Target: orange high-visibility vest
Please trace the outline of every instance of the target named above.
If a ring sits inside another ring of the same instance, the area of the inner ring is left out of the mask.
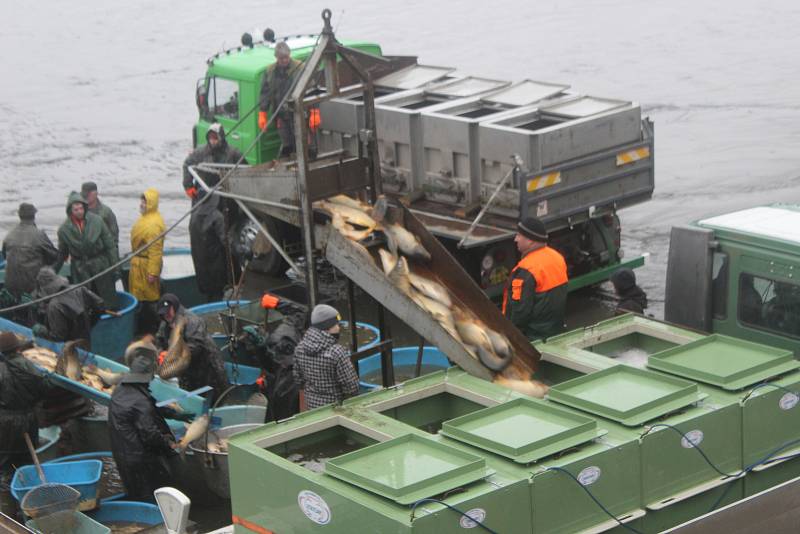
[[[503,294],[502,313],[506,313],[509,286],[511,286],[512,300],[517,300],[521,299],[523,280],[513,278],[514,273],[520,268],[528,271],[536,281],[536,293],[543,293],[568,282],[566,262],[561,254],[553,248],[545,246],[526,254],[514,268],[509,275],[509,281],[504,290]]]

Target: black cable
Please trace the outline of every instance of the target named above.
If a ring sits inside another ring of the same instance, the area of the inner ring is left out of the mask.
[[[580,482],[574,475],[564,468],[555,466],[546,467],[545,471],[557,471],[565,474],[577,484],[582,489],[583,489],[596,505],[606,514],[619,524],[623,528],[636,534],[643,534],[643,533],[624,523],[606,508],[585,485]]]
[[[443,501],[431,498],[426,498],[415,502],[412,507],[411,512],[411,520],[413,523],[416,508],[421,504],[428,502],[438,503],[458,513],[462,516],[467,518],[486,531],[492,534],[500,534],[493,530],[481,522],[471,517],[459,509],[454,507]]]
[[[649,434],[652,429],[659,427],[669,428],[673,430],[683,437],[686,441],[692,445],[692,448],[696,449],[706,462],[714,470],[722,476],[727,477],[733,477],[740,476],[721,471],[708,457],[699,446],[695,444],[679,429],[671,425],[664,423],[658,423],[649,427],[645,433],[641,435],[640,439]]]
[[[797,397],[800,397],[800,393],[791,390],[785,387],[780,385],[773,382],[762,382],[753,387],[743,399],[742,402],[743,405],[750,399],[753,393],[759,389],[766,387],[773,387],[794,395]]]

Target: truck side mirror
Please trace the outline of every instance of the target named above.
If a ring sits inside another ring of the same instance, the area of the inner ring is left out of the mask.
[[[202,78],[197,81],[196,88],[196,104],[202,118],[208,118],[210,115],[208,103],[208,86],[205,78]]]

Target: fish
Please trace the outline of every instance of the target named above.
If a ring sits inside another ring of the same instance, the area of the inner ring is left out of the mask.
[[[163,379],[168,379],[179,376],[187,369],[191,361],[191,354],[188,346],[183,338],[183,333],[186,323],[185,317],[180,317],[171,332],[166,356],[159,366],[157,375]]]
[[[509,358],[513,357],[513,351],[510,343],[506,336],[487,327],[486,332],[491,342],[494,353],[502,358]]]
[[[51,372],[54,372],[57,364],[58,357],[53,351],[40,347],[33,347],[22,352],[23,356],[31,362],[44,368]]]
[[[420,242],[418,237],[399,224],[387,224],[383,223],[378,228],[386,235],[388,248],[394,254],[398,254],[398,250],[408,257],[426,262],[431,261],[431,255]]]
[[[513,355],[509,350],[503,357],[496,354],[492,341],[488,333],[489,329],[482,321],[468,316],[462,310],[457,310],[455,318],[455,325],[463,343],[470,345],[475,349],[479,360],[484,366],[493,371],[498,372],[506,368],[511,362]]]
[[[452,308],[452,301],[449,292],[444,286],[433,280],[410,272],[409,275],[409,282],[413,287],[426,296],[441,303],[449,308]]]
[[[509,379],[501,375],[496,375],[493,380],[494,383],[521,393],[537,398],[543,398],[549,390],[549,386],[538,381],[534,380]]]
[[[84,372],[91,373],[99,377],[106,386],[114,386],[120,383],[120,382],[125,373],[118,373],[92,365],[84,366]]]
[[[345,222],[344,218],[339,213],[335,212],[332,215],[331,224],[339,233],[351,240],[356,241],[360,241],[367,238],[371,234],[373,230],[369,228],[362,230],[357,230],[351,225]]]
[[[209,425],[209,418],[208,414],[204,414],[195,418],[188,426],[184,435],[177,445],[179,452],[183,455],[190,444],[204,435]]]
[[[437,301],[428,297],[421,293],[412,290],[410,297],[422,308],[426,311],[457,341],[461,341],[460,337],[455,324],[452,313],[449,308]]]
[[[382,268],[385,274],[389,276],[396,266],[398,261],[398,257],[387,250],[381,247],[378,252],[380,259]]]
[[[368,214],[360,209],[355,208],[341,204],[334,203],[322,200],[314,203],[314,207],[323,211],[332,216],[337,213],[345,223],[358,226],[372,230],[376,229],[377,222]]]
[[[66,342],[56,364],[55,372],[75,381],[80,381],[82,376],[82,368],[77,351],[78,347],[84,348],[88,346],[88,341],[81,339]]]
[[[409,276],[410,271],[408,266],[407,261],[404,257],[399,257],[396,262],[394,267],[388,275],[388,277],[392,283],[407,295],[411,296],[411,286]]]
[[[359,200],[343,194],[339,194],[334,196],[326,199],[331,203],[343,205],[351,208],[358,209],[365,212],[372,209],[369,205]]]

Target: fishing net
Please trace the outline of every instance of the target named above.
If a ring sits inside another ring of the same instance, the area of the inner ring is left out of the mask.
[[[68,485],[57,483],[45,483],[27,492],[22,500],[20,505],[24,513],[31,518],[37,519],[54,516],[70,516],[77,510],[80,499],[80,492]]]

